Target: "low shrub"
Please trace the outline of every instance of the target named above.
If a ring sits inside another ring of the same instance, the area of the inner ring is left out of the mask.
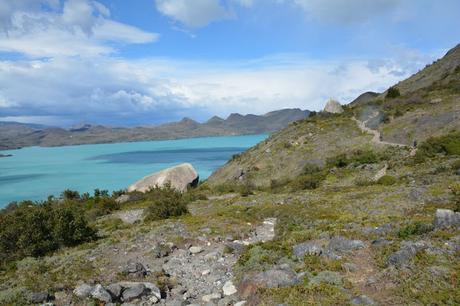
[[[459,212],[460,212],[460,184],[458,183],[450,187],[453,196],[454,210],[454,211]]]
[[[301,175],[292,180],[290,184],[292,190],[294,191],[298,190],[315,189],[319,187],[321,183],[325,178],[325,177],[322,173],[319,173],[315,174],[307,174]]]
[[[386,175],[382,177],[376,182],[381,185],[388,186],[393,185],[397,183],[397,179],[393,176],[389,175]]]
[[[332,157],[327,158],[326,163],[328,167],[334,167],[341,168],[346,167],[349,163],[349,161],[346,154],[345,153],[341,153]]]
[[[379,162],[379,157],[374,151],[370,150],[356,150],[348,155],[344,153],[339,154],[329,158],[325,161],[328,167],[332,167],[343,168],[351,164],[361,165],[362,164],[371,164]]]
[[[415,162],[423,162],[427,158],[433,158],[436,154],[453,155],[460,155],[460,132],[451,132],[451,133],[438,137],[432,137],[428,139],[420,145],[415,156]]]
[[[6,211],[1,211],[0,216],[0,264],[3,265],[8,262],[30,256],[36,257],[45,255],[62,247],[74,246],[84,242],[90,241],[96,238],[96,232],[94,228],[90,226],[85,214],[84,207],[77,202],[69,201],[62,202],[48,201],[41,203],[35,203],[28,201],[24,201],[18,205],[15,209]]]
[[[409,236],[417,235],[421,235],[429,232],[433,230],[433,229],[432,225],[418,222],[414,222],[407,225],[399,230],[398,235],[399,238],[404,239],[411,237]]]
[[[167,185],[163,187],[156,187],[151,189],[147,194],[147,198],[150,203],[146,210],[146,220],[150,221],[166,219],[183,215],[188,213],[187,202],[183,194],[170,186],[171,185]]]
[[[370,164],[377,163],[379,159],[377,155],[374,151],[370,150],[355,150],[351,155],[349,159],[350,163],[363,164]]]
[[[399,89],[396,87],[390,87],[387,92],[386,97],[387,98],[391,98],[389,99],[399,97],[401,95]]]

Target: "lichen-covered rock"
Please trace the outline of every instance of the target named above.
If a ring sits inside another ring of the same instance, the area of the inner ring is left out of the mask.
[[[147,275],[147,270],[142,263],[130,261],[129,260],[127,264],[124,268],[122,272],[127,275],[133,276],[136,277],[145,277],[143,276]]]
[[[86,284],[81,284],[75,288],[73,292],[75,296],[79,297],[80,298],[86,298],[90,296],[94,289],[94,286]]]
[[[33,304],[43,303],[44,302],[48,301],[49,297],[49,294],[46,292],[31,292],[28,297],[28,301]]]
[[[102,285],[98,284],[97,284],[94,289],[91,293],[91,295],[93,298],[103,302],[108,303],[112,301],[112,298],[109,292],[107,292]]]
[[[409,241],[403,241],[399,250],[391,254],[387,259],[387,266],[395,266],[399,267],[408,264],[411,260],[417,253],[419,251],[427,248],[427,245],[422,241],[417,242]]]
[[[134,283],[130,285],[130,286],[123,290],[122,295],[122,300],[125,302],[129,302],[140,297],[144,295],[146,288],[143,283]]]
[[[238,291],[241,297],[247,298],[253,295],[260,288],[276,288],[290,286],[297,284],[300,281],[298,275],[291,269],[287,267],[276,267],[266,271],[253,274],[249,274],[245,276],[239,286]]]
[[[298,244],[293,247],[293,252],[296,257],[300,259],[304,257],[306,255],[312,255],[317,256],[321,255],[323,251],[322,247],[319,243],[312,241],[308,241],[303,243]]]
[[[185,163],[180,165],[157,172],[151,175],[145,177],[128,187],[129,192],[137,191],[142,192],[146,192],[155,187],[155,186],[162,187],[168,184],[179,191],[183,192],[187,190],[189,186],[194,186],[198,183],[199,179],[198,174],[191,164]]]
[[[440,229],[450,227],[460,227],[460,213],[452,211],[453,210],[443,209],[437,209],[436,212],[434,220],[434,226],[436,229]]]
[[[326,271],[322,271],[315,276],[310,280],[309,284],[314,285],[324,283],[338,286],[342,284],[342,277],[338,272]]]
[[[227,281],[224,285],[222,289],[225,296],[227,296],[235,294],[237,291],[237,290],[232,281]]]
[[[328,248],[328,249],[339,252],[345,252],[353,250],[360,249],[365,247],[363,241],[359,240],[352,240],[346,239],[342,237],[334,237],[334,239],[333,237],[329,243]]]

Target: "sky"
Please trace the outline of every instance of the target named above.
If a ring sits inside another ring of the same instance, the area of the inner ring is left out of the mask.
[[[159,124],[189,117],[202,122],[214,115],[225,117],[234,112],[260,114],[281,108],[322,109],[328,99],[333,98],[346,104],[365,91],[381,91],[414,73],[441,56],[460,42],[460,1],[456,0],[131,0],[0,0],[0,121],[13,121],[65,126],[86,123],[125,126]]]

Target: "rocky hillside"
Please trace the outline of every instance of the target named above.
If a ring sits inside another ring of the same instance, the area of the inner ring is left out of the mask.
[[[385,94],[364,93],[349,105],[345,106],[343,114],[334,114],[322,113],[318,116],[295,122],[285,129],[277,133],[240,156],[236,156],[223,167],[213,174],[209,180],[211,184],[220,184],[241,178],[243,174],[256,185],[268,186],[270,181],[295,177],[300,174],[306,164],[324,165],[327,159],[343,152],[370,149],[382,150],[384,146],[369,140],[373,134],[361,131],[355,119],[378,131],[380,140],[405,145],[411,145],[422,142],[430,137],[443,135],[460,129],[460,46],[456,46],[442,58],[410,78],[395,85],[398,93],[395,97],[386,97]]]
[[[62,199],[52,199],[38,208],[26,202],[18,208],[10,207],[0,215],[0,304],[13,305],[49,303],[56,305],[314,305],[460,305],[460,122],[452,119],[459,111],[457,80],[457,67],[441,81],[410,91],[390,89],[386,95],[370,97],[344,107],[341,113],[321,113],[295,122],[243,154],[236,156],[199,186],[182,194],[166,189],[155,188],[144,194],[134,192],[110,197],[99,192],[93,196],[65,192]],[[52,233],[52,245],[35,238]],[[25,224],[39,224],[41,230],[32,231]],[[221,124],[222,118],[212,118],[209,124]],[[63,220],[75,220],[73,226],[65,227]],[[82,236],[81,226],[92,236]],[[48,252],[33,252],[47,247]],[[443,126],[436,122],[444,117]],[[443,59],[436,62],[444,68]],[[189,119],[184,124],[195,126]],[[245,120],[234,116],[233,121]],[[36,214],[27,213],[35,208]]]
[[[236,135],[270,133],[286,127],[291,122],[308,117],[309,111],[303,111],[299,109],[283,109],[260,116],[256,115],[248,115],[232,114],[225,120],[215,116],[205,123],[199,123],[189,118],[185,118],[178,122],[170,123],[157,126],[150,126],[130,128],[115,128],[97,125],[86,124],[68,129],[56,128],[46,128],[36,125],[0,123],[0,150],[11,149],[29,146],[56,146],[86,144],[102,143],[125,142],[149,140],[172,139],[208,136]]]

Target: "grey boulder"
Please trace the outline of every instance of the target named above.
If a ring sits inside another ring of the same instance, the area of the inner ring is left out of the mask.
[[[94,286],[93,286],[86,284],[81,284],[75,288],[73,292],[75,296],[79,297],[80,298],[86,298],[90,296],[94,289]]]
[[[129,302],[133,300],[141,297],[144,295],[146,288],[143,283],[137,283],[133,284],[129,287],[122,291],[122,300],[125,302]]]
[[[145,177],[128,187],[129,192],[137,191],[142,192],[146,192],[155,187],[163,187],[167,184],[170,184],[171,187],[179,191],[183,192],[187,190],[190,186],[195,186],[198,184],[199,178],[198,174],[190,163],[186,163],[170,168],[168,168]]]
[[[320,244],[316,242],[312,241],[308,241],[303,243],[298,244],[293,247],[293,252],[296,257],[300,259],[304,257],[306,255],[311,255],[318,256],[322,254],[323,250]]]
[[[434,225],[435,229],[439,229],[451,227],[460,227],[460,213],[452,211],[453,210],[443,209],[437,209],[436,212],[434,220]]]
[[[102,285],[98,284],[99,285],[96,285],[92,293],[91,294],[92,297],[98,300],[103,302],[108,303],[112,301],[112,298],[109,292],[107,292]]]

